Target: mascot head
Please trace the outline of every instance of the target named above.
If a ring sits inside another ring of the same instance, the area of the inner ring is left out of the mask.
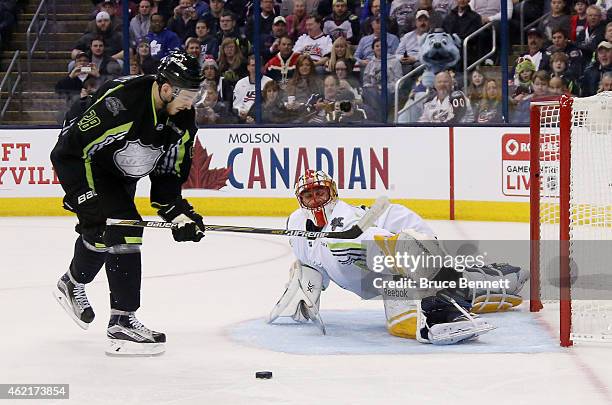
[[[455,34],[452,35],[437,29],[432,33],[428,34],[421,44],[420,57],[420,62],[426,66],[426,70],[434,74],[452,67],[456,65],[460,59],[460,55],[461,39]]]

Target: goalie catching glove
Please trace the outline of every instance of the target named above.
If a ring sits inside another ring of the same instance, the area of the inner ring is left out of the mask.
[[[179,242],[190,241],[199,242],[204,236],[205,227],[202,216],[195,212],[193,208],[187,200],[179,197],[173,203],[165,205],[157,204],[153,204],[154,208],[158,208],[158,215],[167,222],[178,224],[178,228],[172,230],[174,240]]]

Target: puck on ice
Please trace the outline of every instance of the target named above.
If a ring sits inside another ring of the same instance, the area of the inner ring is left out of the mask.
[[[255,373],[255,377],[259,379],[271,379],[272,377],[272,372],[270,371],[259,371]]]

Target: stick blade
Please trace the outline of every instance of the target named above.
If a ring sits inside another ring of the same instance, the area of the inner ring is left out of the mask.
[[[360,220],[356,225],[363,231],[372,226],[373,226],[376,221],[390,205],[389,199],[385,195],[377,198],[375,202]]]

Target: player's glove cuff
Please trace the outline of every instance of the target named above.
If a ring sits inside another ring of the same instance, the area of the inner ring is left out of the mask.
[[[193,207],[189,204],[187,200],[179,197],[173,203],[161,206],[159,206],[158,215],[167,222],[178,224],[178,228],[173,229],[172,233],[175,240],[180,242],[185,241],[192,241],[199,242],[204,236],[205,224],[204,226],[203,217],[194,211]]]

